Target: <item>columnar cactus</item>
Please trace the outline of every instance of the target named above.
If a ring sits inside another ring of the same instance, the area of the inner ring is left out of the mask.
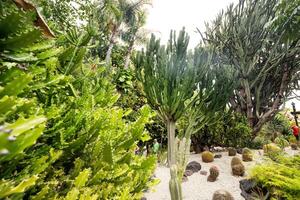
[[[181,182],[182,181],[179,181],[177,174],[177,167],[176,165],[172,165],[170,169],[170,173],[171,177],[169,183],[169,188],[171,196],[171,200],[182,200]]]
[[[190,139],[186,139],[185,137],[182,139],[176,138],[175,141],[175,145],[176,145],[174,149],[175,149],[176,161],[177,168],[178,172],[178,177],[182,177],[185,169],[186,167],[188,157],[190,149],[190,145],[191,143]]]

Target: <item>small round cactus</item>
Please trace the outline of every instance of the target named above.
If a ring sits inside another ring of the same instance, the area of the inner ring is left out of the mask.
[[[245,173],[245,168],[243,164],[236,164],[232,166],[232,174],[238,176],[243,176]]]
[[[271,143],[267,144],[263,146],[263,150],[265,154],[272,153],[276,153],[281,151],[281,148],[274,143]]]
[[[247,148],[244,148],[242,153],[242,157],[243,161],[248,162],[248,161],[252,161],[253,159],[253,154],[251,150]]]
[[[202,161],[207,163],[212,162],[213,162],[214,158],[214,154],[208,151],[204,151],[202,154]]]
[[[216,166],[212,166],[209,170],[210,174],[207,179],[208,181],[213,182],[216,180],[219,175],[219,170]]]
[[[238,157],[233,157],[231,161],[231,167],[238,164],[242,164],[242,162],[240,158]]]
[[[229,147],[228,150],[228,155],[231,156],[235,156],[237,153],[236,149],[231,147]]]
[[[214,192],[212,200],[234,200],[233,196],[227,191],[225,190],[218,190]]]

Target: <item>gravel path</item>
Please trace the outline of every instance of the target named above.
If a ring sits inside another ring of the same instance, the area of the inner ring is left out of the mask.
[[[247,173],[244,177],[237,177],[232,175],[231,170],[231,165],[230,165],[232,157],[229,157],[227,152],[216,153],[218,154],[222,154],[222,158],[217,158],[211,163],[203,163],[201,159],[201,154],[191,154],[189,160],[192,161],[198,161],[201,165],[201,171],[204,170],[209,173],[209,168],[214,165],[218,167],[220,171],[220,174],[218,178],[215,182],[207,182],[207,175],[202,175],[198,172],[189,177],[187,182],[182,183],[183,195],[183,200],[211,200],[214,192],[219,189],[224,189],[231,193],[235,200],[243,200],[244,198],[240,195],[241,191],[239,187],[239,181],[247,177]],[[155,172],[155,176],[161,180],[161,182],[144,195],[148,200],[170,200],[168,184],[170,176],[169,173],[169,168],[162,166],[158,166]],[[262,149],[254,152],[254,161],[250,162],[243,162],[246,168],[246,171],[254,165],[263,161],[262,157],[263,153]],[[295,154],[295,153],[299,151],[294,151],[287,148],[286,152],[291,155]],[[236,155],[241,158],[240,154]]]

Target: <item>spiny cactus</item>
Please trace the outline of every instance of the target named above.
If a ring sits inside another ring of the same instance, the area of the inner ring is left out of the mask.
[[[170,173],[171,177],[169,183],[169,188],[171,196],[171,200],[182,200],[181,182],[182,181],[179,181],[177,174],[177,167],[176,165],[172,165],[170,169]]]
[[[278,146],[274,143],[270,143],[263,146],[264,153],[268,154],[269,153],[276,153],[281,151],[280,147]]]
[[[242,162],[240,158],[238,157],[233,157],[231,161],[231,167],[238,164],[242,164]]]
[[[179,138],[175,138],[175,148],[176,162],[178,174],[178,177],[182,177],[186,167],[189,153],[190,151],[190,146],[191,142],[190,139],[183,138],[180,140]]]
[[[243,161],[247,162],[248,161],[252,161],[253,159],[253,154],[251,150],[247,148],[244,148],[242,153],[242,157]]]
[[[228,150],[228,155],[231,156],[235,156],[237,152],[235,148],[229,147]]]
[[[208,151],[204,151],[202,154],[202,161],[208,163],[209,162],[213,162],[214,158],[214,154]]]
[[[243,164],[236,164],[232,166],[232,174],[238,176],[243,176],[245,173],[245,168]]]
[[[210,174],[207,179],[207,181],[214,182],[217,178],[219,175],[219,170],[216,166],[212,166],[209,170]]]
[[[227,191],[225,190],[218,190],[214,192],[212,200],[234,200],[233,196]]]

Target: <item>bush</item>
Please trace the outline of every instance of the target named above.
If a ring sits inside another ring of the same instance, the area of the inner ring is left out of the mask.
[[[140,199],[145,189],[156,182],[150,179],[156,165],[156,158],[152,157],[145,158],[134,154],[136,143],[140,140],[144,141],[150,138],[144,127],[153,115],[149,107],[142,107],[136,114],[136,118],[129,120],[124,119],[128,112],[114,105],[119,97],[111,81],[103,76],[103,68],[95,61],[91,64],[83,62],[87,50],[86,45],[92,36],[92,30],[72,30],[72,39],[69,34],[60,38],[63,46],[57,47],[55,41],[43,40],[38,29],[34,27],[32,14],[20,10],[10,1],[3,1],[0,7],[0,52],[6,52],[0,55],[0,107],[6,109],[0,109],[0,118],[2,126],[0,130],[0,148],[5,155],[0,156],[0,198],[9,199]],[[11,43],[17,39],[25,42]],[[27,36],[32,33],[32,37]],[[1,45],[6,43],[11,45]],[[95,70],[92,66],[97,66]]]
[[[278,156],[276,162],[272,161],[267,162],[260,165],[255,166],[250,172],[250,176],[262,187],[267,188],[270,193],[272,199],[281,199],[294,200],[299,198],[300,194],[300,155],[292,157],[286,157]]]

